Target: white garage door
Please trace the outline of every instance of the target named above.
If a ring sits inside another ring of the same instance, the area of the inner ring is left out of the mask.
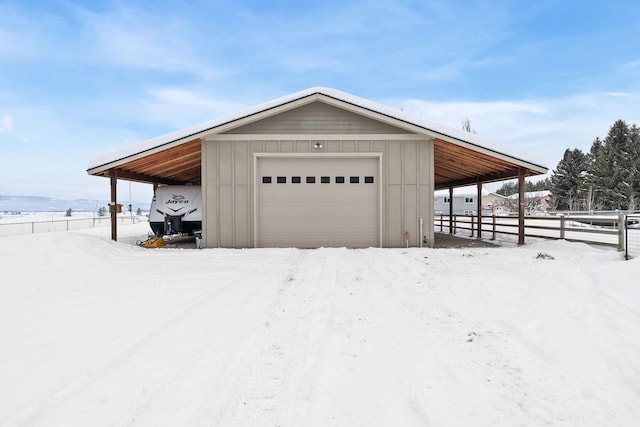
[[[257,247],[300,247],[304,248],[327,247],[374,247],[379,245],[379,195],[378,158],[324,157],[305,158],[287,157],[262,157],[258,159],[256,175]]]

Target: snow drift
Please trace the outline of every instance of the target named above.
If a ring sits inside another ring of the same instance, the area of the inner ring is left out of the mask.
[[[271,426],[515,426],[563,425],[570,426],[640,426],[640,289],[638,282],[640,260],[623,261],[618,252],[565,241],[536,243],[519,248],[312,250],[282,249],[228,250],[141,249],[132,243],[147,234],[148,223],[120,227],[120,243],[108,241],[108,228],[0,238],[0,257],[3,279],[0,283],[0,425],[49,426]]]

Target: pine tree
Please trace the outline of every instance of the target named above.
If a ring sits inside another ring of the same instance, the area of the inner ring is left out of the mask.
[[[502,184],[502,185],[497,191],[496,189],[496,193],[505,196],[509,196],[518,193],[518,187],[517,182],[506,182]]]
[[[604,141],[600,159],[599,174],[601,172],[599,190],[603,193],[605,208],[610,209],[634,209],[638,199],[638,195],[634,190],[634,184],[638,181],[637,163],[638,150],[634,143],[631,128],[622,120],[618,120],[611,127],[607,136]]]
[[[629,204],[629,209],[635,211],[640,209],[640,128],[634,124],[630,128],[629,139],[630,141],[629,150],[630,169],[631,175],[632,199]]]
[[[603,190],[608,184],[608,165],[603,143],[598,137],[593,142],[588,156],[584,183],[583,183],[588,195],[588,210],[599,210],[607,208],[607,198]]]
[[[637,210],[640,206],[640,129],[635,124],[630,126],[622,120],[618,120],[610,127],[607,137],[603,140],[596,138],[593,142],[589,153],[585,155],[579,150],[567,150],[551,177],[552,191],[558,209],[615,210]]]
[[[566,149],[563,158],[558,164],[551,177],[551,189],[557,209],[562,210],[578,210],[581,205],[581,197],[584,191],[583,182],[586,170],[587,158],[585,154],[579,149]]]

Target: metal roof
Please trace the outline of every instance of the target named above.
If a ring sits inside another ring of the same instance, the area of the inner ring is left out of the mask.
[[[315,101],[322,101],[385,122],[412,132],[434,138],[434,161],[435,189],[514,178],[523,168],[528,176],[546,173],[548,169],[544,161],[533,154],[500,144],[465,131],[429,121],[415,116],[335,89],[316,87],[291,94],[220,118],[143,141],[93,159],[89,164],[87,172],[92,175],[107,176],[110,169],[117,169],[119,178],[140,181],[173,184],[200,183],[201,153],[201,138],[225,132],[248,123]]]

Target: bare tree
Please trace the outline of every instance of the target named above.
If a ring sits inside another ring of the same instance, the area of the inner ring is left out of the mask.
[[[462,125],[462,129],[470,133],[476,134],[477,132],[472,128],[470,124],[470,120],[467,118],[463,120]]]

